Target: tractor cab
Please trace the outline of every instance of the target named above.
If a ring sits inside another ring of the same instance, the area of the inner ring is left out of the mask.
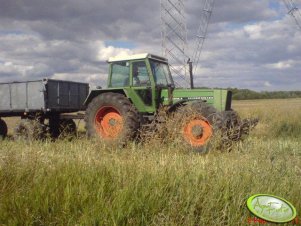
[[[175,86],[171,76],[167,59],[154,55],[145,53],[147,54],[138,54],[127,57],[113,57],[108,60],[110,64],[110,70],[108,82],[108,87],[111,88],[129,87],[146,86],[158,86],[162,87]]]
[[[107,85],[109,89],[123,89],[127,94],[135,103],[140,102],[140,106],[144,106],[145,110],[153,113],[160,103],[161,101],[161,90],[170,90],[170,95],[175,86],[169,69],[169,67],[167,59],[151,54],[145,54],[139,54],[126,57],[114,57],[109,59],[108,62],[110,66],[108,81]]]

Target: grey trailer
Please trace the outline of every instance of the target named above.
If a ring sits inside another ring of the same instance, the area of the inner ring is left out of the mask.
[[[0,117],[15,116],[20,116],[26,113],[32,113],[39,112],[48,113],[52,112],[67,113],[80,111],[85,109],[83,104],[89,92],[89,85],[86,83],[82,83],[49,79],[42,79],[44,80],[22,82],[0,83]]]
[[[15,129],[15,135],[18,136],[34,137],[35,136],[40,137],[44,134],[46,130],[50,131],[51,135],[55,137],[59,136],[61,134],[60,130],[68,128],[72,133],[76,129],[76,125],[72,119],[77,118],[82,118],[83,114],[67,114],[70,113],[74,113],[85,110],[84,102],[89,92],[89,84],[70,81],[66,81],[50,79],[43,79],[41,80],[20,82],[0,83],[0,117],[13,117],[20,116],[21,120]],[[7,133],[7,126],[3,119],[0,119],[0,136],[5,137]],[[46,119],[49,124],[44,124]]]

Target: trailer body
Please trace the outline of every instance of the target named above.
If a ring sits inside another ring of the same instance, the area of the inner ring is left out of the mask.
[[[19,82],[0,83],[0,117],[21,116],[25,113],[35,113],[40,112],[44,114],[59,113],[66,113],[77,112],[85,109],[84,102],[89,92],[89,84],[75,82],[50,79],[42,79],[42,80]]]

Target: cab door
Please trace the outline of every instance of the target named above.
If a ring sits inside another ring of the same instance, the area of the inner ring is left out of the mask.
[[[153,112],[154,110],[154,102],[152,86],[152,80],[150,75],[150,71],[145,61],[141,60],[142,61],[133,61],[131,64],[131,85],[133,92],[134,97],[136,97],[138,102],[141,102],[144,106],[145,111],[148,112]]]

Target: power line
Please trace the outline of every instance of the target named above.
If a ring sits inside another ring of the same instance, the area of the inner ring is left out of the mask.
[[[284,3],[288,10],[288,14],[292,16],[294,19],[299,29],[301,30],[301,14],[298,8],[294,2],[293,0],[283,0]]]

